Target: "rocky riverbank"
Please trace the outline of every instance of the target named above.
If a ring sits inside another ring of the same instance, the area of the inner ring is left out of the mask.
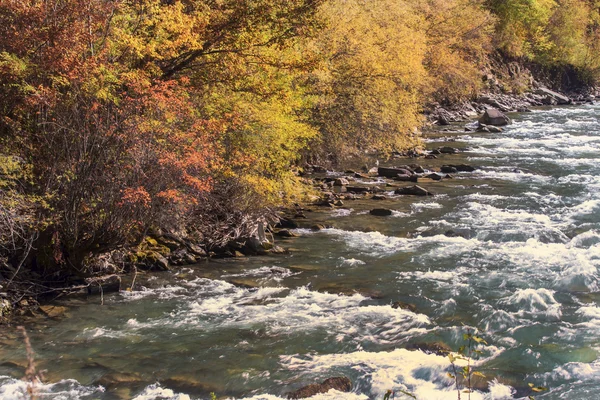
[[[579,80],[577,76],[572,76],[567,72],[553,72],[545,71],[541,66],[534,64],[527,65],[522,62],[509,60],[504,57],[500,56],[490,60],[490,64],[485,69],[481,76],[483,89],[480,93],[469,101],[446,104],[433,103],[426,106],[425,113],[429,124],[447,125],[453,122],[461,122],[470,120],[485,112],[489,108],[494,108],[506,113],[513,112],[529,112],[532,107],[566,105],[578,105],[595,102],[600,96],[600,88],[584,86]]]
[[[386,192],[407,196],[432,196],[436,190],[429,185],[452,178],[454,173],[475,171],[478,166],[452,162],[443,163],[444,156],[459,154],[462,150],[449,145],[428,150],[416,149],[400,153],[393,153],[386,166],[364,165],[360,169],[341,172],[329,171],[323,166],[305,165],[302,174],[305,184],[316,190],[309,203],[284,212],[277,218],[259,223],[254,236],[232,240],[224,246],[209,248],[185,236],[168,233],[151,233],[139,244],[117,249],[91,257],[88,262],[89,277],[72,279],[50,285],[34,273],[25,274],[7,265],[2,274],[16,278],[0,289],[0,321],[8,321],[13,314],[24,315],[37,308],[39,303],[72,293],[102,294],[106,292],[121,290],[121,275],[134,274],[138,271],[167,271],[173,266],[197,264],[214,257],[238,257],[273,254],[286,254],[286,249],[276,245],[276,237],[283,238],[293,236],[291,229],[300,227],[318,230],[327,226],[307,222],[306,214],[313,207],[325,207],[343,210],[346,202],[360,199],[373,200],[372,215],[383,217],[393,215],[392,210],[376,205],[377,201],[386,200]],[[472,131],[498,133],[511,119],[503,113],[530,111],[532,107],[560,105],[577,105],[594,102],[600,95],[600,89],[582,89],[564,94],[549,89],[533,80],[531,90],[519,95],[505,94],[503,84],[491,74],[483,77],[489,90],[472,101],[449,106],[431,105],[426,113],[429,126],[449,126],[444,130],[461,129]]]

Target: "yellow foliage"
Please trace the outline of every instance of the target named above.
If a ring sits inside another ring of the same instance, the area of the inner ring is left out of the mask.
[[[402,150],[419,144],[412,132],[422,124],[421,109],[430,100],[455,101],[464,99],[476,92],[480,83],[480,68],[489,50],[495,20],[480,1],[464,0],[382,0],[370,2],[359,0],[329,0],[321,7],[321,14],[325,27],[316,40],[323,61],[319,69],[313,72],[310,79],[318,98],[314,111],[315,119],[323,135],[323,141],[330,151],[344,152],[344,148],[372,148],[384,151]]]
[[[480,69],[491,49],[491,40],[494,29],[495,19],[484,7],[481,0],[420,0],[416,7],[418,13],[423,16],[424,23],[422,28],[427,36],[427,55],[425,61],[429,79],[428,83],[434,100],[445,102],[455,102],[466,99],[476,93],[480,86]]]
[[[370,147],[387,151],[406,148],[416,143],[407,133],[420,125],[421,96],[427,75],[424,64],[426,53],[426,36],[418,29],[423,20],[404,2],[389,1],[365,2],[360,0],[332,0],[322,5],[321,16],[327,26],[317,40],[317,45],[323,58],[322,66],[309,77],[314,83],[317,100],[314,115],[327,147],[343,153],[345,147],[366,148]]]

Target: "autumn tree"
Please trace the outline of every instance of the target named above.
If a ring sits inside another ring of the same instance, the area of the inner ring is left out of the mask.
[[[203,224],[202,220],[191,220],[190,215],[199,216],[221,181],[237,179],[258,194],[265,181],[277,182],[288,173],[303,137],[311,134],[310,129],[295,118],[297,103],[278,101],[287,96],[293,82],[283,71],[288,67],[277,50],[307,29],[314,1],[217,1],[59,1],[51,2],[1,2],[0,7],[0,73],[2,121],[2,155],[20,157],[33,170],[27,193],[36,199],[35,228],[40,232],[34,264],[45,274],[79,272],[88,255],[141,239],[149,227],[177,231]],[[274,184],[267,195],[279,194]],[[288,131],[290,138],[280,136]]]

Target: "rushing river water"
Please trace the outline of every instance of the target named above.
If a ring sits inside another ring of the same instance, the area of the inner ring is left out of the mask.
[[[316,399],[382,399],[387,390],[406,390],[422,400],[457,398],[448,357],[413,349],[425,343],[444,343],[455,350],[464,344],[463,333],[476,328],[488,344],[477,347],[482,353],[473,363],[487,378],[479,379],[471,399],[525,398],[531,394],[528,383],[548,387],[548,391],[535,395],[537,399],[596,399],[600,397],[600,287],[600,106],[588,106],[536,111],[514,116],[515,122],[501,134],[441,132],[425,138],[430,149],[448,144],[466,150],[456,155],[446,155],[437,160],[421,160],[424,166],[467,163],[481,167],[476,172],[457,174],[453,180],[423,184],[437,196],[423,199],[389,195],[389,199],[346,201],[345,208],[309,212],[310,223],[321,222],[335,226],[320,232],[299,229],[299,237],[279,241],[293,252],[288,256],[222,260],[139,278],[138,290],[107,295],[102,306],[98,297],[66,300],[67,316],[54,320],[39,321],[28,326],[39,368],[46,369],[46,384],[37,387],[41,399],[207,399],[211,391],[224,398],[280,399],[294,389],[335,376],[347,376],[353,381],[353,393],[328,393]],[[0,342],[0,399],[20,399],[25,386],[20,380],[26,360],[24,347],[16,332],[6,329]],[[392,217],[373,217],[366,212],[375,206],[395,209]],[[416,312],[390,306],[397,301],[416,305]]]

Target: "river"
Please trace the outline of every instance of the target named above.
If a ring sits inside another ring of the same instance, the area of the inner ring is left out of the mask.
[[[598,399],[600,391],[600,285],[600,105],[537,110],[512,116],[515,122],[502,133],[466,133],[460,125],[451,132],[440,131],[425,136],[428,149],[448,145],[466,150],[456,155],[443,155],[437,160],[419,160],[425,166],[466,163],[480,167],[476,172],[455,174],[454,179],[422,184],[437,196],[424,198],[393,196],[381,201],[367,200],[346,201],[343,209],[314,208],[307,223],[323,223],[334,227],[317,232],[298,228],[298,237],[277,240],[291,251],[291,255],[220,260],[139,277],[134,290],[106,295],[102,306],[99,297],[64,299],[58,304],[69,307],[65,317],[34,321],[27,325],[39,369],[45,369],[46,384],[36,386],[39,399],[208,399],[213,391],[218,398],[278,399],[294,389],[335,376],[347,376],[353,381],[353,393],[330,392],[315,399],[382,399],[387,390],[405,390],[420,399],[457,399],[449,357],[414,349],[441,342],[455,350],[465,344],[463,334],[477,329],[486,343],[473,347],[482,353],[473,360],[474,369],[484,374],[470,399],[524,398],[533,393],[536,399]],[[20,399],[27,385],[19,380],[26,364],[25,347],[17,332],[5,327],[0,337],[0,399]],[[370,216],[368,209],[385,206],[395,211],[391,217]],[[398,301],[414,305],[415,311],[391,306]],[[547,387],[547,391],[532,393],[528,384]],[[409,398],[398,392],[395,399]]]

